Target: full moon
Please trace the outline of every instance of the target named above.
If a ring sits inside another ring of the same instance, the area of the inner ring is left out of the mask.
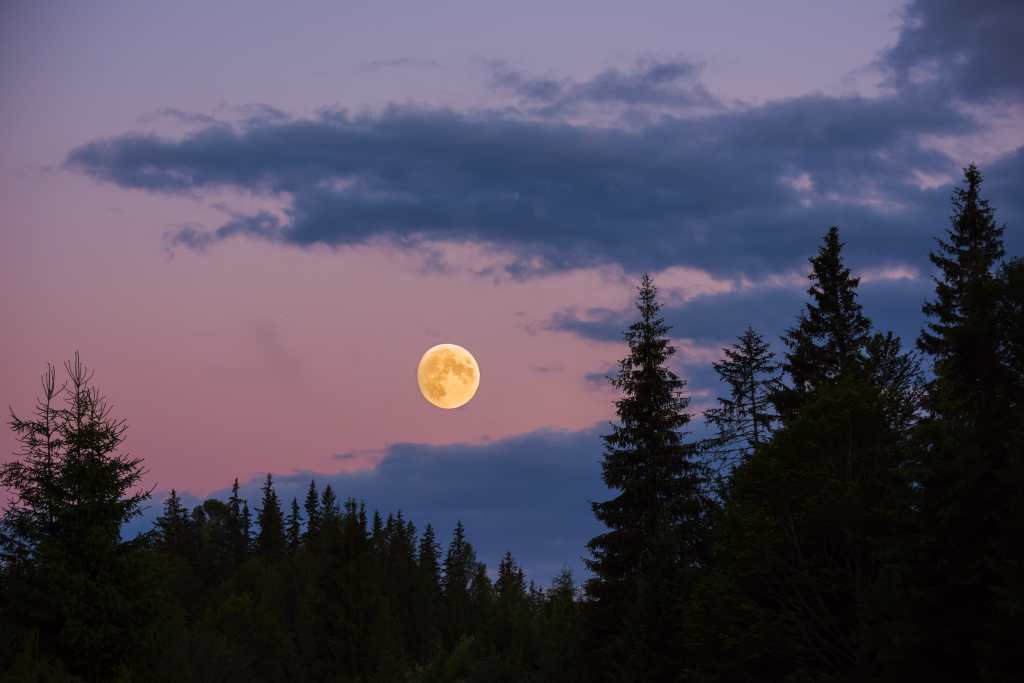
[[[445,343],[437,345],[427,350],[420,359],[417,371],[417,378],[420,390],[425,399],[435,406],[445,409],[452,409],[460,407],[472,399],[478,389],[480,380],[480,370],[475,358],[464,348],[457,345]]]

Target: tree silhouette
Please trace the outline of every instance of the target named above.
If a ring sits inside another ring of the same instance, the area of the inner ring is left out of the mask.
[[[694,446],[683,442],[682,429],[689,423],[688,400],[681,392],[685,384],[667,365],[675,351],[667,336],[669,329],[660,316],[657,291],[649,275],[644,275],[639,286],[636,304],[640,317],[625,334],[628,351],[611,383],[623,393],[615,405],[619,421],[606,437],[602,471],[604,482],[619,493],[611,500],[591,504],[596,517],[610,529],[589,541],[590,558],[585,561],[595,576],[587,582],[589,647],[595,657],[593,675],[604,678],[655,679],[668,675],[675,664],[667,655],[676,632],[673,594],[678,590],[680,577],[700,565],[704,542],[704,512]]]
[[[712,367],[729,390],[729,398],[718,397],[719,406],[705,411],[705,421],[717,429],[716,436],[701,444],[710,470],[707,475],[717,479],[770,439],[774,423],[778,419],[771,399],[779,389],[779,369],[769,345],[752,327],[748,327],[735,344],[723,349],[724,359],[713,363]]]
[[[21,447],[16,460],[0,465],[0,484],[13,494],[4,514],[0,539],[3,573],[3,611],[21,627],[22,638],[33,632],[70,670],[92,681],[111,677],[122,663],[137,657],[152,644],[150,622],[156,607],[149,601],[154,588],[134,542],[123,543],[120,537],[120,526],[138,514],[151,492],[138,487],[144,473],[142,459],[120,451],[127,427],[124,420],[113,417],[111,407],[92,383],[93,376],[77,355],[64,365],[68,380],[57,386],[55,368],[49,365],[42,378],[42,397],[37,401],[33,417],[24,418],[12,413],[9,424]],[[127,630],[138,619],[142,627]]]
[[[964,187],[953,190],[951,226],[929,257],[938,269],[935,298],[922,307],[929,320],[917,343],[934,361],[934,378],[928,387],[926,404],[929,414],[921,426],[920,504],[923,539],[919,570],[926,579],[917,604],[922,616],[929,615],[929,628],[920,631],[919,665],[937,675],[952,675],[962,679],[989,677],[1022,663],[1007,639],[1019,623],[1019,607],[1006,595],[1024,595],[1024,560],[1019,541],[1024,534],[1024,495],[1020,487],[1023,453],[1020,424],[1024,423],[1019,390],[1021,380],[1007,360],[1014,341],[1006,336],[1008,321],[999,314],[1012,314],[1012,291],[1000,279],[997,269],[1004,254],[1003,229],[996,224],[993,208],[980,194],[982,175],[973,164],[964,169]]]
[[[265,559],[276,559],[282,555],[286,545],[284,526],[284,519],[277,495],[273,487],[272,475],[268,473],[262,490],[262,500],[261,505],[257,510],[257,518],[260,529],[256,541],[256,552]]]

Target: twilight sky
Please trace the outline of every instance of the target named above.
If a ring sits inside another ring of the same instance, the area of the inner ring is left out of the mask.
[[[237,475],[255,503],[258,480],[272,471],[287,502],[315,477],[384,510],[399,510],[447,537],[458,517],[491,567],[508,547],[532,576],[545,581],[566,562],[579,571],[584,542],[597,530],[586,501],[606,496],[599,477],[600,441],[615,395],[600,379],[620,356],[635,279],[649,269],[662,291],[696,415],[719,391],[709,364],[749,322],[774,340],[792,322],[804,300],[806,263],[829,224],[839,223],[868,316],[912,344],[930,288],[927,249],[947,224],[951,186],[969,161],[980,164],[1011,254],[1024,253],[1024,57],[1024,7],[1018,2],[577,2],[378,2],[236,3],[14,2],[0,6],[0,359],[0,397],[21,413],[29,410],[44,366],[80,353],[130,428],[128,448],[146,459],[155,510],[171,486],[195,500],[223,491]],[[428,405],[415,387],[419,354],[440,341],[467,346],[481,364],[481,391],[467,407],[446,413]],[[5,454],[16,446],[5,430],[0,445]]]

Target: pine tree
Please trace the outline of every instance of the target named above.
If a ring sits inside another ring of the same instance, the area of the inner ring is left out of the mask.
[[[585,584],[588,596],[588,637],[593,654],[594,677],[663,679],[673,667],[671,643],[676,634],[673,605],[678,597],[678,579],[700,564],[704,545],[705,519],[694,446],[684,443],[682,430],[689,421],[683,381],[667,366],[675,351],[667,336],[669,329],[660,316],[656,289],[649,275],[644,275],[638,290],[637,307],[641,316],[624,335],[630,352],[620,363],[618,375],[611,381],[623,394],[616,404],[619,422],[606,437],[602,473],[606,484],[620,493],[611,500],[592,504],[593,512],[610,530],[589,541],[590,558],[586,563],[596,576]]]
[[[922,462],[920,511],[924,539],[920,570],[930,587],[918,599],[921,641],[920,660],[934,671],[964,679],[987,678],[1023,665],[1009,634],[1020,628],[1020,595],[1024,595],[1024,561],[1019,540],[1024,534],[1024,495],[1019,484],[1024,456],[1020,426],[1024,421],[1016,388],[1021,384],[1006,362],[1005,312],[1008,292],[996,271],[1004,254],[1003,227],[996,226],[994,210],[980,194],[982,175],[973,164],[964,170],[964,187],[954,189],[952,225],[929,258],[938,269],[935,299],[922,307],[930,319],[917,344],[934,360],[934,378],[928,387],[926,404],[929,414],[920,429],[925,455]]]
[[[301,540],[301,517],[297,500],[293,496],[289,515],[286,521],[286,540],[287,548],[290,553],[294,553],[298,548]]]
[[[268,472],[262,491],[262,499],[261,506],[257,511],[257,519],[260,527],[256,542],[257,553],[265,559],[270,560],[277,559],[282,555],[285,548],[284,520],[276,492],[273,487],[272,475]]]
[[[808,275],[812,283],[808,291],[812,299],[801,314],[796,327],[788,330],[783,339],[788,349],[783,367],[791,379],[793,388],[776,393],[776,403],[785,418],[792,413],[819,386],[862,370],[864,351],[872,324],[863,314],[857,299],[858,278],[852,277],[842,258],[842,247],[837,226],[831,226],[817,255],[809,260],[813,271]]]
[[[713,368],[730,392],[729,398],[718,397],[719,407],[706,410],[704,414],[706,422],[717,429],[717,435],[705,445],[711,457],[711,465],[720,475],[770,439],[773,426],[777,418],[770,399],[779,389],[778,371],[779,367],[769,346],[752,327],[748,327],[736,343],[723,349],[724,359],[713,363]]]

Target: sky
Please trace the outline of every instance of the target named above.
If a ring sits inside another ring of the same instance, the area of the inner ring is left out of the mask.
[[[144,458],[153,504],[131,530],[146,528],[172,486],[191,503],[224,493],[236,476],[255,506],[260,481],[271,472],[286,503],[314,478],[385,512],[398,510],[447,539],[458,518],[490,567],[510,549],[533,578],[546,583],[565,563],[581,575],[585,541],[600,531],[588,503],[610,496],[600,480],[601,437],[614,417],[615,393],[604,379],[620,357],[638,275],[652,272],[678,349],[674,368],[688,383],[695,437],[704,429],[699,415],[721,391],[710,365],[749,323],[775,343],[805,302],[807,263],[830,224],[839,224],[867,316],[911,345],[922,323],[920,307],[931,291],[928,251],[948,225],[950,191],[968,162],[979,164],[1011,255],[1024,254],[1024,57],[1024,7],[1018,2],[598,2],[221,2],[12,2],[0,7],[0,396],[18,414],[30,411],[42,370],[79,353],[129,429],[126,449]],[[443,412],[422,400],[414,374],[422,351],[444,341],[468,347],[481,365],[481,390],[464,408]],[[6,430],[0,437],[5,455],[18,446]]]

